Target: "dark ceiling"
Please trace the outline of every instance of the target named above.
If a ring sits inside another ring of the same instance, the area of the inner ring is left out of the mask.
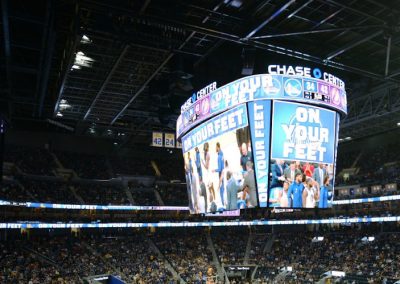
[[[45,1],[1,0],[1,39],[0,113],[4,113],[12,127],[49,127],[48,118],[73,128],[77,135],[92,135],[120,139],[123,145],[147,140],[152,130],[173,131],[180,106],[193,90],[216,80],[220,85],[240,77],[244,60],[255,59],[254,73],[265,73],[268,63],[290,63],[322,67],[344,79],[347,85],[349,108],[349,116],[342,122],[341,136],[355,138],[391,130],[400,122],[400,1],[352,0],[275,0],[265,1],[247,0],[193,1],[146,0],[140,1]]]

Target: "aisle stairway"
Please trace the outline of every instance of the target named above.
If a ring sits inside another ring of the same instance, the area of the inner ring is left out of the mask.
[[[155,244],[150,238],[147,238],[147,241],[149,246],[157,255],[160,259],[163,259],[165,266],[172,274],[172,275],[181,282],[178,283],[186,283],[181,277],[178,273],[173,267],[167,259],[161,252],[157,246]]]
[[[251,249],[252,239],[253,241],[253,235],[250,230],[247,242],[245,254],[244,259],[244,265],[248,265],[249,263],[249,257]]]
[[[215,248],[209,231],[208,233],[207,231],[206,236],[207,240],[208,248],[211,252],[213,257],[213,261],[212,263],[217,269],[218,278],[221,279],[219,280],[225,279],[225,274],[226,274],[224,269],[221,265],[219,261],[219,259],[215,250]],[[222,283],[229,283],[229,280],[226,281],[228,282],[223,282],[222,280]]]

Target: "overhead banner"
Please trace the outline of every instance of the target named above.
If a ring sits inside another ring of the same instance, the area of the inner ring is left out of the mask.
[[[270,123],[271,101],[267,100],[262,100],[264,101],[250,102],[248,105],[251,134],[252,147],[253,151],[254,167],[257,180],[259,207],[268,207],[268,185],[269,177],[268,175],[269,169],[270,135]]]
[[[246,127],[248,123],[246,105],[243,104],[211,119],[199,127],[190,132],[182,138],[182,144],[184,153],[196,147],[213,138],[215,138],[228,132],[241,128]]]
[[[317,107],[303,104],[275,101],[273,107],[272,131],[271,138],[271,159],[292,160],[315,163],[333,164],[335,160],[335,146],[336,124],[335,120],[336,116],[335,112]]]
[[[152,146],[157,147],[163,147],[163,133],[161,132],[153,132],[152,139]]]
[[[167,148],[175,148],[175,135],[171,133],[165,133],[164,136],[164,146]]]

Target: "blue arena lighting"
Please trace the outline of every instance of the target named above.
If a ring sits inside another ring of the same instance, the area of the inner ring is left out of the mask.
[[[171,222],[149,223],[135,223],[131,222],[127,223],[52,223],[28,222],[0,223],[0,229],[59,229],[82,228],[149,228],[153,227],[157,228],[184,227],[204,227],[247,226],[262,226],[285,225],[299,225],[322,224],[339,224],[362,223],[391,222],[400,222],[400,216],[389,216],[387,217],[360,217],[338,218],[329,218],[314,220],[310,219],[292,220],[268,220],[260,221],[262,220],[244,221],[231,221],[227,222],[223,221],[187,222]]]

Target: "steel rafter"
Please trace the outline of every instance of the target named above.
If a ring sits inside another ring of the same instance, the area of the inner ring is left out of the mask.
[[[130,46],[126,45],[116,60],[110,71],[105,79],[95,97],[89,107],[83,118],[83,120],[86,120],[96,103],[100,96],[104,91],[106,87],[109,82],[115,71],[119,65],[121,61],[125,55],[129,47]]]

